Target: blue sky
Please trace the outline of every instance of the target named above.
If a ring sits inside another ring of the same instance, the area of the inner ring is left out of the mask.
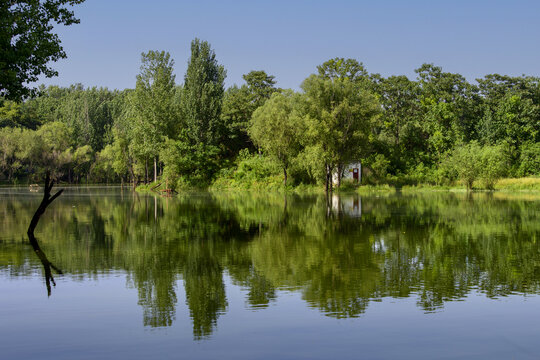
[[[540,1],[474,1],[402,0],[358,1],[336,0],[332,1],[300,0],[249,1],[87,0],[74,8],[82,23],[57,29],[68,58],[52,65],[61,74],[53,79],[44,79],[40,83],[66,86],[75,83],[121,89],[135,87],[135,75],[139,72],[141,52],[151,50],[167,50],[175,60],[177,83],[182,83],[189,56],[190,42],[195,37],[209,41],[216,53],[217,59],[227,70],[226,85],[243,84],[242,75],[252,70],[263,70],[275,76],[279,87],[298,89],[303,79],[315,71],[317,65],[333,57],[354,58],[364,63],[368,71],[385,75],[406,75],[414,79],[414,69],[427,62],[442,66],[445,71],[461,73],[470,81],[490,73],[540,76]]]

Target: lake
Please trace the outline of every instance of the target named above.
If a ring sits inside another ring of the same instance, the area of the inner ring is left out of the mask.
[[[540,357],[540,321],[540,196],[490,193],[449,193],[369,195],[311,196],[229,193],[192,193],[169,198],[135,194],[124,188],[98,187],[70,187],[48,208],[35,233],[46,262],[36,254],[25,233],[42,194],[29,192],[28,187],[0,188],[0,359],[320,359],[454,359],[458,358],[533,359]]]

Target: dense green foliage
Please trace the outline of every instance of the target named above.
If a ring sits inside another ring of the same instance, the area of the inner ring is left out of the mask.
[[[35,89],[29,88],[28,83],[36,82],[41,74],[50,77],[57,75],[56,71],[47,66],[48,62],[67,57],[56,34],[52,32],[55,24],[70,25],[79,22],[69,7],[81,3],[85,0],[35,0],[31,1],[23,0],[0,1],[0,96],[13,100],[17,100],[34,93]]]
[[[300,137],[298,133],[302,128],[298,115],[295,112],[294,94],[292,92],[274,93],[272,97],[254,112],[252,118],[249,130],[249,134],[256,145],[260,146],[268,155],[276,159],[280,164],[284,174],[284,183],[286,186],[287,180],[287,171],[292,161],[297,154],[300,147],[299,142]]]
[[[275,78],[262,71],[252,71],[244,75],[245,84],[224,89],[225,70],[208,42],[195,39],[191,45],[191,53],[183,84],[175,83],[174,62],[166,51],[151,51],[142,54],[140,72],[133,90],[112,91],[75,85],[68,88],[50,87],[40,89],[40,96],[18,103],[4,99],[0,107],[0,177],[8,181],[35,181],[47,167],[63,181],[121,182],[146,183],[153,181],[169,189],[208,186],[259,187],[262,183],[275,184],[277,175],[286,186],[316,185],[330,190],[335,184],[338,188],[349,163],[363,163],[362,182],[369,184],[414,185],[420,183],[438,185],[460,182],[468,188],[493,189],[500,177],[540,176],[540,79],[526,76],[514,77],[492,74],[471,83],[459,74],[448,73],[433,64],[425,64],[416,70],[417,78],[413,81],[404,76],[385,77],[368,73],[363,64],[353,59],[334,58],[318,66],[315,73],[306,78],[298,91],[276,88]],[[52,127],[58,128],[59,136],[50,135]],[[254,172],[253,176],[245,174],[248,168]],[[268,174],[268,180],[261,179],[261,174]],[[281,169],[280,174],[271,169]]]

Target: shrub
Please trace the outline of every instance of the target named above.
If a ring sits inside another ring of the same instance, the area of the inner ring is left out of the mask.
[[[526,144],[521,147],[520,164],[517,173],[518,176],[523,177],[533,175],[540,175],[540,143],[535,143],[531,144]]]
[[[480,160],[481,166],[480,173],[480,177],[486,189],[493,190],[497,181],[507,173],[509,160],[504,145],[499,145],[497,146],[486,146],[482,148],[480,155]]]
[[[464,182],[468,190],[472,189],[475,181],[480,180],[484,188],[493,190],[496,182],[507,173],[509,160],[508,153],[504,145],[492,146],[481,146],[476,142],[472,142],[468,144],[454,149],[450,157],[442,162],[439,168],[442,177],[446,177],[450,182],[454,176]]]
[[[455,148],[450,159],[455,167],[455,171],[459,179],[463,181],[468,190],[472,189],[474,183],[480,175],[481,169],[481,146],[476,142],[471,142],[469,144]]]
[[[277,162],[268,157],[256,154],[250,154],[246,148],[240,152],[232,168],[222,169],[213,183],[211,188],[218,189],[234,188],[253,189],[265,188],[274,189],[283,187],[283,177],[282,170]]]

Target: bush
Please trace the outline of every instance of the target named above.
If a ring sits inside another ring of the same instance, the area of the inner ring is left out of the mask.
[[[437,169],[433,169],[427,166],[420,162],[416,167],[408,172],[405,176],[401,182],[403,186],[408,185],[427,184],[425,183],[434,184],[439,184],[438,178]]]
[[[480,175],[483,184],[486,189],[493,190],[497,181],[507,173],[509,161],[505,147],[502,144],[497,146],[485,146],[480,153],[480,160],[481,164]]]
[[[374,159],[370,166],[373,171],[378,179],[383,181],[386,177],[388,173],[388,168],[390,164],[390,161],[382,154],[377,154]]]
[[[481,146],[475,142],[468,143],[469,144],[455,148],[450,159],[455,167],[455,171],[459,179],[463,181],[468,190],[472,189],[474,183],[480,175],[482,165],[481,162]]]
[[[244,148],[239,154],[235,162],[233,167],[221,170],[212,185],[212,189],[228,189],[232,188],[253,189],[263,189],[261,188],[275,189],[283,187],[283,177],[282,170],[277,162],[270,158],[256,154],[250,154],[248,150]]]
[[[163,174],[163,178],[169,187],[184,188],[204,188],[211,182],[215,175],[223,164],[223,161],[219,161],[219,149],[213,146],[204,144],[190,145],[182,141],[168,140],[160,153],[160,158],[164,165]]]
[[[388,182],[388,169],[390,165],[390,161],[386,158],[384,154],[373,154],[365,160],[362,165],[362,184],[367,185],[374,185]]]
[[[523,177],[533,175],[540,175],[540,143],[536,143],[532,144],[526,144],[521,147],[520,164],[517,173],[518,176]]]
[[[474,184],[477,180],[481,180],[483,187],[490,190],[494,189],[496,182],[507,173],[509,160],[508,153],[504,145],[492,146],[481,146],[476,142],[472,142],[468,144],[454,149],[450,157],[442,162],[439,168],[440,176],[445,178],[451,182],[454,176],[463,181],[468,190],[472,189]]]

